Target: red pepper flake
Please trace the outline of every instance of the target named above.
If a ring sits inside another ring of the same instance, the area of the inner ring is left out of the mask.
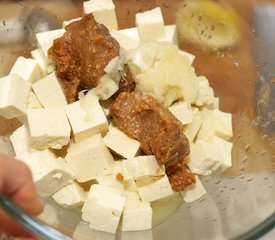
[[[119,172],[116,176],[116,179],[119,181],[123,181],[124,180],[124,176],[120,173]]]

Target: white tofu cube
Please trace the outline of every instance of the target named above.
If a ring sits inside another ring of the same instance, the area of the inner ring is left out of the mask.
[[[126,196],[126,199],[133,200],[140,200],[140,198],[137,192],[130,191],[126,191],[126,190],[122,192],[122,194],[125,198]]]
[[[40,66],[41,72],[42,77],[46,75],[47,73],[47,69],[48,61],[45,57],[41,49],[36,49],[32,51],[31,50],[31,55],[33,59],[37,61],[38,65]]]
[[[61,86],[55,74],[55,72],[54,72],[41,79],[32,85],[33,90],[37,97],[41,103],[45,108],[64,108],[67,104],[66,98],[64,94]]]
[[[22,79],[20,76],[16,75],[10,75],[0,79],[0,115],[7,119],[10,119],[18,117],[24,115],[26,112],[27,103],[28,99],[30,93],[31,85],[30,83]]]
[[[101,107],[103,111],[104,112],[106,117],[109,118],[110,116],[110,107],[113,102],[113,99],[109,99],[105,101],[99,101]]]
[[[225,171],[226,170],[232,166],[232,151],[233,143],[229,141],[227,141],[222,138],[214,136],[211,140],[211,143],[217,147],[220,152],[221,156],[222,156],[221,171]]]
[[[165,31],[165,35],[167,35],[163,38],[159,39],[159,41],[168,42],[172,44],[178,45],[178,38],[176,25],[166,25],[165,27],[164,25]]]
[[[215,171],[221,166],[222,158],[220,152],[216,146],[208,142],[200,140],[198,140],[195,145],[191,145],[190,154],[190,160],[188,164],[189,167],[192,172],[196,174],[203,175],[211,175]]]
[[[215,135],[225,139],[226,140],[230,139],[233,135],[232,126],[232,116],[230,113],[226,113],[221,111],[217,109],[210,109],[204,108],[201,113],[202,113],[203,119],[202,125],[198,133],[197,138],[199,140],[204,140],[208,141],[209,140]]]
[[[86,197],[85,193],[83,189],[77,182],[73,181],[71,181],[65,186],[55,193],[54,193],[52,197],[58,204],[66,208],[74,208],[82,206],[84,204]]]
[[[73,177],[72,173],[70,169],[63,159],[59,158],[56,158],[54,154],[48,150],[42,150],[44,151],[39,151],[22,156],[20,156],[20,160],[26,163],[32,172],[33,178],[35,184],[39,195],[43,197],[47,197],[51,195],[56,192],[63,187],[68,184],[68,183]]]
[[[28,98],[27,105],[27,109],[36,109],[43,108],[43,107],[36,96],[32,90],[31,90]],[[27,115],[23,115],[18,117],[17,118],[18,122],[19,121],[23,124],[28,124]]]
[[[118,160],[114,162],[113,174],[112,172],[113,177],[117,179],[119,182],[123,183],[125,191],[137,192],[137,187],[135,181],[135,180],[131,179],[131,176],[130,175],[126,168],[123,169],[123,165],[121,160]],[[130,179],[132,180],[124,180],[126,179]]]
[[[136,25],[138,29],[139,35],[142,42],[146,42],[155,41],[159,39],[165,38],[166,36],[164,25],[164,22],[160,7],[158,7],[151,10],[136,14]]]
[[[112,126],[113,127],[110,127],[109,131],[104,138],[104,142],[108,148],[109,148],[115,153],[122,157],[127,158],[135,157],[139,152],[140,150],[140,143],[136,140],[129,137],[121,131],[116,127]]]
[[[76,18],[65,21],[63,21],[62,27],[64,28],[71,23],[77,21],[81,20],[81,17],[77,18]]]
[[[122,170],[124,178],[124,180],[127,180],[132,179],[137,180],[143,178],[159,176],[163,176],[165,174],[165,170],[164,165],[159,165],[154,155],[150,156],[141,156],[122,161]]]
[[[43,107],[39,101],[37,97],[33,91],[30,91],[30,93],[28,99],[27,105],[27,109],[34,109],[43,108]]]
[[[16,61],[12,68],[10,72],[10,74],[16,74],[26,81],[30,82],[31,83],[36,81],[42,77],[40,66],[39,66],[37,61],[33,59],[23,58],[25,57],[20,56]]]
[[[65,112],[63,109],[32,109],[27,111],[27,114],[30,132],[31,141],[30,143],[31,147],[38,149],[44,149],[49,148],[60,149],[64,146],[68,144],[70,140],[70,133],[71,129]]]
[[[71,104],[67,105],[65,109],[70,123],[72,128],[73,133],[75,142],[79,142],[84,140],[98,133],[103,133],[107,132],[108,128],[108,122],[106,117],[99,103],[97,98],[92,96],[88,102],[83,98],[84,103],[81,102],[81,100],[75,102]]]
[[[49,64],[48,54],[48,51],[51,46],[53,45],[53,41],[58,38],[62,36],[65,32],[65,29],[56,29],[58,30],[54,30],[43,32],[37,33],[36,36],[37,41],[38,45],[42,51]]]
[[[16,156],[18,157],[26,155],[36,151],[38,151],[32,148],[31,148],[29,143],[30,141],[30,137],[28,125],[24,124],[13,132],[10,136],[10,139]]]
[[[202,122],[202,117],[200,112],[197,108],[193,108],[193,121],[191,123],[184,126],[184,130],[183,131],[186,136],[190,142],[193,142],[201,126]]]
[[[84,1],[83,3],[84,13],[86,14],[93,13],[94,17],[97,22],[105,25],[109,30],[114,29],[118,29],[118,27],[115,10],[115,6],[112,0],[99,0],[101,1],[95,0],[91,0],[89,1]]]
[[[227,140],[231,139],[233,137],[232,122],[232,114],[223,112],[218,109],[214,109],[214,114],[216,121],[215,131],[215,135],[224,139]]]
[[[82,216],[83,220],[90,222],[90,227],[97,230],[106,232],[115,233],[117,229],[124,206],[126,198],[122,196],[118,189],[102,186],[95,184],[91,188],[88,196],[82,209]]]
[[[173,195],[174,193],[172,189],[168,178],[167,175],[165,175],[159,178],[144,179],[136,181],[140,197],[143,202],[150,202],[164,198]]]
[[[68,152],[66,156],[66,160],[69,165],[74,173],[76,178],[79,182],[85,182],[91,180],[96,179],[102,176],[110,175],[113,172],[114,160],[108,149],[103,142],[103,140],[100,134],[97,134],[79,143],[75,144],[71,144],[69,148],[68,147]]]
[[[122,31],[120,30],[111,30],[110,33],[114,39],[115,38],[118,41],[121,47],[128,51],[134,49],[138,48],[139,44],[140,46],[140,41],[130,37]]]
[[[131,28],[128,28],[119,30],[117,30],[121,33],[125,35],[129,38],[133,39],[140,44],[140,39],[138,31],[139,30],[135,27]]]
[[[102,176],[96,179],[96,180],[100,186],[101,185],[115,188],[118,188],[122,190],[124,190],[124,187],[123,182],[118,180],[115,175],[108,175],[106,176]]]
[[[124,207],[122,219],[121,224],[122,231],[134,231],[147,230],[152,228],[152,218],[153,212],[151,207],[149,203],[144,203],[139,200],[131,200],[127,199]]]
[[[9,156],[15,156],[14,150],[11,142],[8,136],[0,136],[0,152],[1,154],[5,154]]]
[[[190,65],[192,65],[195,59],[195,56],[194,55],[189,53],[185,51],[179,50],[179,54],[183,56],[187,57],[190,63]]]
[[[214,100],[214,92],[212,88],[210,87],[209,82],[207,78],[203,76],[200,76],[196,79],[198,79],[198,94],[196,99],[195,100],[195,105],[200,107],[204,105],[208,105],[213,104]]]
[[[203,196],[205,193],[206,195],[206,191],[200,180],[198,176],[195,176],[196,182],[196,184],[193,184],[188,187],[185,191],[181,192],[181,194],[185,202],[190,203],[197,200]]]
[[[133,192],[138,194],[138,190],[137,185],[135,180],[125,180],[127,181],[123,181],[125,191]]]
[[[47,74],[48,74],[52,73],[55,69],[54,65],[52,64],[54,63],[49,63],[49,65],[47,67]]]
[[[170,105],[169,109],[174,116],[184,125],[192,123],[192,122],[194,118],[194,114],[191,107],[188,103],[184,101],[179,101],[181,102],[174,103],[171,107]]]

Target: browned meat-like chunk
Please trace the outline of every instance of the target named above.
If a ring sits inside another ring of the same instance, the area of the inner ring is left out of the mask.
[[[59,78],[68,102],[73,102],[75,99],[80,89],[90,89],[97,86],[100,78],[105,74],[104,71],[105,66],[115,57],[119,55],[119,51],[120,47],[118,42],[110,35],[108,29],[103,25],[96,22],[92,14],[84,16],[81,20],[73,22],[65,27],[66,31],[64,35],[54,41],[53,45],[49,50],[49,55],[52,59],[56,67],[56,71]]]
[[[178,120],[170,113],[170,111],[163,106],[153,97],[140,93],[134,92],[128,93],[123,91],[116,99],[110,109],[110,112],[116,125],[124,132],[131,137],[137,139],[141,144],[141,146],[145,153],[150,154],[154,154],[160,164],[175,165],[184,159],[189,153],[189,144],[188,140],[182,132],[182,126]]]
[[[166,166],[166,173],[169,179],[172,189],[177,192],[184,191],[190,185],[196,183],[195,177],[193,173],[191,172],[190,171],[185,164],[180,163],[172,166]]]
[[[116,99],[110,109],[111,114],[117,127],[119,128],[129,136],[138,140],[141,144],[143,151],[147,154],[154,154],[160,164],[166,164],[166,171],[171,185],[174,191],[184,191],[188,185],[195,183],[195,177],[189,170],[186,165],[187,157],[189,154],[189,141],[182,132],[182,125],[170,112],[153,97],[137,92],[122,92]]]

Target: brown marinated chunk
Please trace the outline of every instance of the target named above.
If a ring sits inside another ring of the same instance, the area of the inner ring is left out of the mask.
[[[191,172],[190,171],[185,164],[181,163],[171,166],[166,166],[166,173],[169,179],[169,181],[173,190],[177,192],[184,191],[189,185],[197,183],[196,182],[195,177],[193,173]]]
[[[59,78],[68,102],[73,102],[81,89],[90,89],[97,86],[100,79],[105,73],[104,70],[105,66],[115,57],[119,55],[119,51],[120,47],[118,42],[110,35],[108,29],[103,25],[96,22],[92,14],[84,16],[81,20],[73,22],[65,27],[66,31],[64,35],[54,41],[53,45],[49,50],[49,55],[52,59],[56,67],[56,71]]]
[[[182,132],[182,124],[171,114],[169,110],[159,103],[156,99],[151,96],[136,92],[126,93],[128,92],[122,92],[116,99],[110,109],[110,112],[116,125],[129,136],[137,140],[141,143],[141,147],[146,154],[154,154],[160,164],[173,165],[183,161],[189,155],[189,143],[187,138]]]

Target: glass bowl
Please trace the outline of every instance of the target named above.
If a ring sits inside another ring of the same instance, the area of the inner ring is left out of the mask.
[[[76,239],[98,239],[102,240],[117,239],[129,240],[140,239],[148,240],[155,239],[193,239],[197,240],[208,239],[218,240],[227,239],[256,239],[275,226],[275,113],[274,54],[275,49],[274,36],[275,1],[237,0],[232,0],[227,3],[230,3],[237,13],[240,21],[241,37],[239,44],[231,49],[215,51],[204,50],[185,41],[180,40],[179,44],[182,49],[188,51],[196,56],[194,65],[197,75],[206,75],[215,91],[215,95],[220,98],[220,107],[222,111],[233,113],[233,167],[221,175],[217,175],[201,178],[208,193],[201,199],[190,204],[182,203],[178,200],[168,200],[155,207],[162,209],[158,214],[158,219],[154,218],[155,226],[151,231],[118,233],[114,235],[89,229],[87,224],[80,220],[80,212],[67,210],[58,206],[50,199],[45,199],[45,209],[40,218],[45,222],[66,234]],[[37,32],[60,28],[63,21],[82,16],[82,1],[73,0],[47,1],[37,1],[0,1],[0,77],[7,75],[16,58],[21,55],[29,57],[31,51],[36,47],[35,36]],[[115,0],[119,28],[134,27],[134,14],[157,6],[161,6],[166,25],[175,23],[176,12],[182,1],[178,0],[157,0],[153,1],[139,0]],[[20,125],[20,121],[0,119],[0,135],[7,135]]]

